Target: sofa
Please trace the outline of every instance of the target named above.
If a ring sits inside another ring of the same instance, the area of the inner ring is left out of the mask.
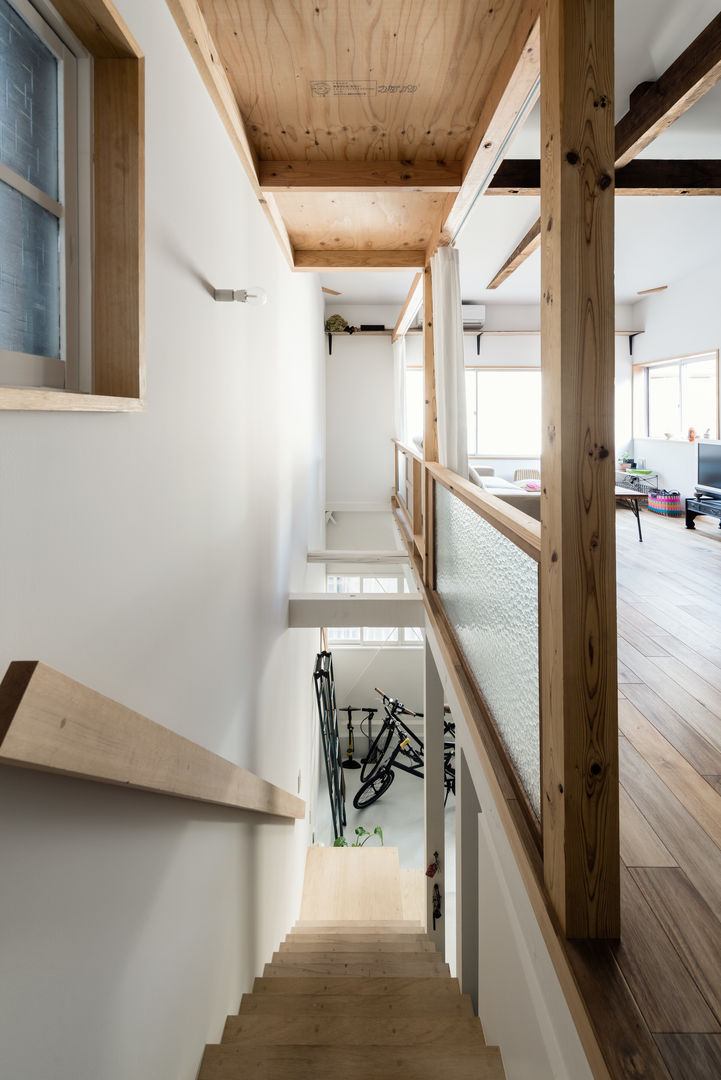
[[[540,521],[540,491],[529,491],[519,483],[515,483],[493,475],[493,470],[485,468],[481,469],[469,467],[469,479],[489,494],[501,499],[535,519]]]

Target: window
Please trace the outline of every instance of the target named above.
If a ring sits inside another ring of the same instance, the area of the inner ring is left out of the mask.
[[[378,646],[382,644],[417,647],[423,645],[423,627],[338,627],[327,629],[327,640],[330,645],[367,646]],[[351,574],[327,573],[327,593],[387,593],[410,592],[410,587],[403,571],[385,572],[379,573],[359,573]]]
[[[415,436],[423,436],[424,430],[424,373],[422,368],[406,368],[406,424],[408,443],[412,441]]]
[[[0,327],[0,409],[49,409],[131,411],[144,408],[143,324],[144,306],[144,71],[142,54],[109,0],[80,4],[73,0],[31,0],[0,0]]]
[[[535,458],[541,455],[541,372],[537,369],[506,369],[474,368],[466,370],[466,392],[468,448],[469,455],[498,457],[513,456]]]
[[[51,387],[74,390],[90,390],[89,335],[80,334],[81,323],[89,324],[90,298],[80,293],[81,268],[89,275],[90,253],[90,61],[79,59],[26,0],[0,1],[0,179],[0,381],[6,385]]]
[[[636,365],[634,369],[634,394],[635,434],[640,437],[661,438],[668,436],[687,439],[689,429],[694,428],[698,438],[709,430],[711,438],[719,438],[718,397],[718,352],[710,352],[660,361],[645,365]]]

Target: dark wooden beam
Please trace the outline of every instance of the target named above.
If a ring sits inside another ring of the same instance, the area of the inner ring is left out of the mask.
[[[258,170],[260,187],[267,192],[377,192],[395,188],[423,192],[458,192],[461,185],[461,162],[448,164],[435,161],[401,161],[345,162],[331,161],[311,162],[309,161],[259,161]]]
[[[541,129],[544,133],[541,199],[541,358],[544,390],[542,428],[541,561],[539,578],[542,817],[544,880],[563,933],[569,938],[614,938],[620,935],[620,889],[614,463],[614,133],[612,107],[600,108],[598,102],[613,102],[614,0],[545,0],[541,24]]]
[[[721,79],[721,13],[719,13],[687,48],[655,82],[642,83],[630,94],[630,109],[615,127],[615,165],[619,168],[626,165]],[[510,266],[516,252],[506,261],[494,280],[508,267],[508,272],[502,280],[515,270],[535,248],[531,247]]]
[[[625,196],[647,195],[660,196],[721,196],[721,160],[671,160],[639,159],[615,171],[615,194]],[[536,160],[506,159],[499,168],[487,192],[496,195],[540,195],[540,162]]]
[[[721,79],[721,14],[720,12],[685,50],[655,82],[643,84],[632,94],[629,110],[616,126],[616,166],[626,165],[685,112]]]

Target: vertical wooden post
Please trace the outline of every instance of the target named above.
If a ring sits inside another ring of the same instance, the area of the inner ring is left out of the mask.
[[[422,494],[422,488],[424,471],[422,463],[414,457],[409,459],[409,464],[412,469],[413,481],[413,495],[412,524],[414,537],[414,541],[418,544],[422,531],[422,505],[423,501]]]
[[[619,936],[618,738],[616,648],[614,447],[614,151],[613,0],[544,0],[541,24],[541,121],[542,345],[543,401],[541,618],[542,809],[545,882],[562,927],[568,937],[606,938]]]
[[[425,648],[424,679],[424,729],[425,741],[424,764],[424,831],[426,850],[426,864],[430,863],[435,852],[439,853],[440,870],[433,879],[426,878],[427,931],[445,960],[446,890],[445,880],[444,761],[444,696],[442,684],[430,646],[426,639]],[[437,884],[442,895],[442,918],[433,929],[433,887]]]
[[[433,325],[433,305],[431,263],[424,268],[423,287],[423,301],[424,391],[424,461],[438,462],[438,448]],[[423,569],[424,583],[429,588],[435,588],[434,557],[434,517],[433,480],[424,468],[424,548]]]

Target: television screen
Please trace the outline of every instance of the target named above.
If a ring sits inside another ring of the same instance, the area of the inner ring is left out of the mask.
[[[721,443],[701,441],[698,444],[698,487],[714,489],[721,493]]]

